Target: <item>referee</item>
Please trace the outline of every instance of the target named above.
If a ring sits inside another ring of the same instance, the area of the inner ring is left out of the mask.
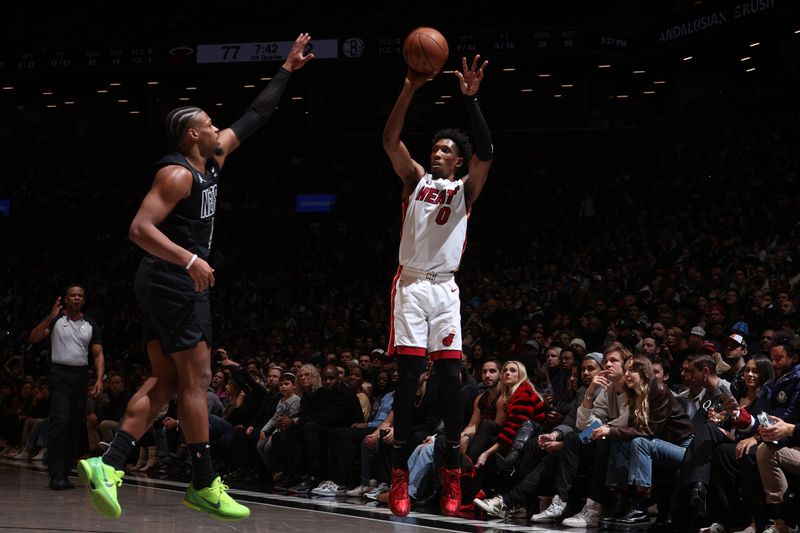
[[[49,377],[50,401],[48,456],[47,460],[51,489],[60,490],[75,488],[67,478],[75,461],[81,431],[86,431],[84,417],[89,377],[89,355],[93,360],[97,378],[90,391],[91,396],[96,396],[103,391],[104,359],[100,331],[96,323],[81,313],[85,302],[83,286],[70,284],[66,289],[63,308],[61,296],[57,299],[48,316],[31,331],[30,343],[37,343],[49,335],[51,340],[51,368]]]

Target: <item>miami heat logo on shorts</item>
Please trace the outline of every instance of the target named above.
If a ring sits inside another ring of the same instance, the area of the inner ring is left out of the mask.
[[[456,330],[453,326],[449,331],[447,336],[442,341],[443,345],[447,347],[451,346],[454,340]]]

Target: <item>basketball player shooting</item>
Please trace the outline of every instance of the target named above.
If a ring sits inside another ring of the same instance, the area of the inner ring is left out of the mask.
[[[462,71],[455,72],[464,99],[475,145],[475,155],[466,134],[454,129],[445,129],[435,133],[429,161],[430,173],[411,157],[406,146],[400,139],[406,113],[415,92],[432,76],[409,69],[402,89],[390,114],[383,132],[383,145],[395,171],[403,183],[404,218],[399,253],[399,268],[392,288],[392,325],[389,343],[389,351],[397,358],[399,377],[394,403],[394,441],[392,475],[389,503],[391,511],[398,516],[406,516],[410,510],[407,461],[411,450],[407,447],[419,375],[426,370],[426,355],[433,360],[440,387],[447,445],[445,464],[440,471],[442,487],[441,504],[443,513],[452,517],[461,503],[460,476],[460,363],[462,344],[459,290],[454,279],[465,245],[468,216],[487,179],[493,155],[491,135],[478,104],[477,93],[488,63],[476,55],[470,67],[462,57]]]
[[[168,113],[165,123],[167,136],[172,150],[159,161],[153,183],[130,227],[129,237],[147,253],[139,264],[134,289],[143,313],[143,339],[154,372],[129,401],[118,431],[104,456],[80,461],[78,469],[96,510],[107,517],[118,518],[122,512],[117,497],[117,486],[121,485],[127,458],[136,442],[151,426],[162,407],[176,394],[181,429],[191,455],[193,478],[182,501],[186,506],[222,520],[234,520],[249,517],[249,509],[233,500],[213,467],[210,448],[206,390],[211,380],[210,349],[212,338],[209,287],[214,286],[214,270],[209,263],[216,209],[219,172],[228,156],[248,137],[261,129],[275,111],[293,71],[303,67],[315,54],[304,52],[311,39],[307,33],[298,36],[279,71],[239,119],[229,127],[220,131],[206,112],[197,107],[180,107]]]

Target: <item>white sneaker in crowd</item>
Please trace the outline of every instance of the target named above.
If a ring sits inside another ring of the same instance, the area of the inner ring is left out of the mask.
[[[723,524],[718,523],[714,522],[710,526],[700,529],[698,533],[726,533],[727,529]]]
[[[561,500],[559,495],[555,495],[553,498],[551,503],[545,511],[532,515],[530,521],[533,522],[551,522],[556,520],[561,517],[566,507],[566,503]]]
[[[477,506],[485,511],[489,515],[501,518],[506,518],[508,509],[501,495],[499,495],[491,498],[483,499],[475,498],[473,501]]]
[[[579,513],[562,521],[562,525],[566,527],[581,528],[590,528],[597,527],[602,516],[602,507],[599,503],[587,498],[586,503]]]
[[[318,496],[335,497],[339,492],[343,492],[337,484],[330,480],[327,480],[322,482],[315,488],[311,490],[311,493]]]

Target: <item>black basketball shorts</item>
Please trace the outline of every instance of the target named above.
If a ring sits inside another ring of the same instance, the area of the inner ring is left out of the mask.
[[[135,279],[134,287],[135,295],[143,313],[143,340],[145,344],[152,340],[158,340],[164,353],[170,354],[193,348],[204,339],[210,347],[212,340],[212,330],[209,291],[196,292],[191,276],[181,267],[147,255],[140,263]]]

